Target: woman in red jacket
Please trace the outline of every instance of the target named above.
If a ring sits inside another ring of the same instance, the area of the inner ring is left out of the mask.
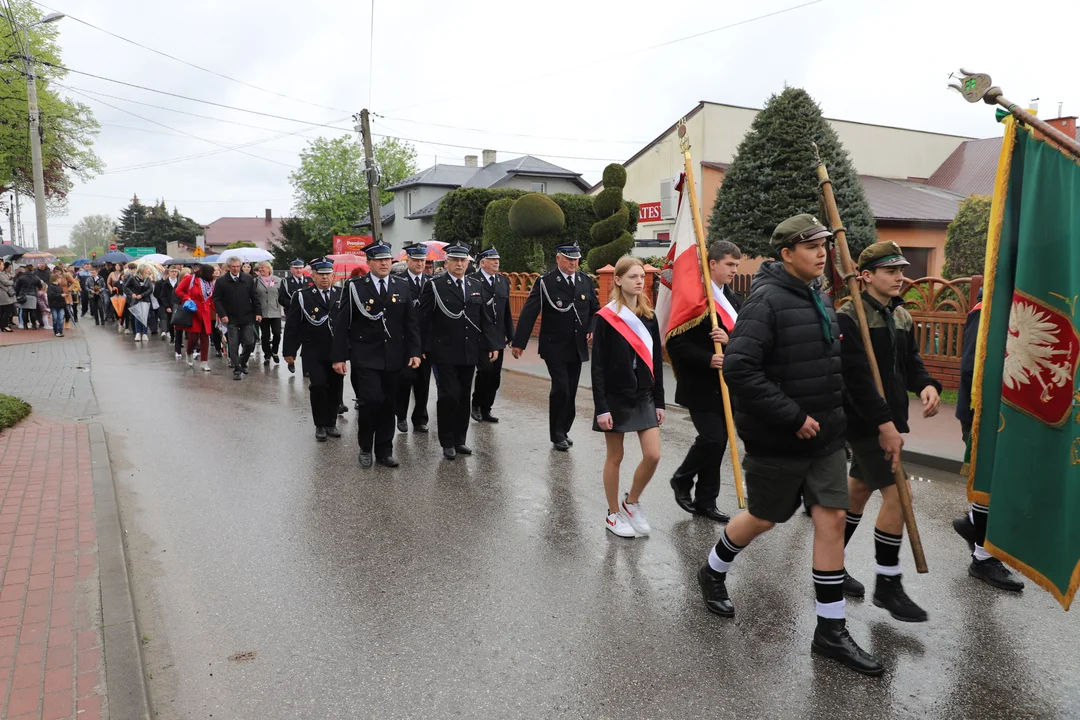
[[[182,304],[190,300],[195,306],[191,326],[183,329],[187,334],[186,357],[188,366],[194,366],[194,347],[198,343],[203,372],[209,372],[211,368],[208,362],[209,338],[213,327],[215,312],[213,297],[213,279],[214,267],[210,265],[202,265],[197,272],[187,276],[177,286],[175,292]]]

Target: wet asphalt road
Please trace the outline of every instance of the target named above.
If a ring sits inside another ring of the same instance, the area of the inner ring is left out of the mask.
[[[952,476],[925,476],[914,486],[918,515],[931,573],[904,575],[909,593],[929,611],[930,622],[913,626],[894,621],[868,601],[848,601],[849,625],[855,637],[889,664],[883,678],[866,679],[808,653],[815,619],[810,566],[811,522],[800,515],[743,551],[728,578],[738,617],[728,622],[705,612],[693,576],[718,534],[718,526],[676,508],[666,482],[694,436],[687,414],[675,409],[663,429],[663,460],[644,499],[655,532],[648,539],[618,539],[603,531],[602,438],[588,429],[591,396],[582,391],[571,453],[555,453],[546,439],[546,381],[507,373],[494,413],[504,419],[499,425],[473,425],[468,439],[476,455],[443,462],[435,434],[398,436],[399,470],[358,468],[352,418],[338,424],[346,437],[320,446],[314,440],[303,379],[280,366],[264,370],[258,354],[245,381],[233,382],[220,359],[211,375],[187,369],[160,340],[140,345],[90,326],[91,373],[117,481],[153,698],[159,718],[761,718],[1080,718],[1080,625],[1037,587],[1017,596],[996,591],[966,576],[967,550],[948,522],[966,508],[963,489]],[[872,585],[874,500],[848,554],[851,573]],[[720,507],[732,512],[735,498],[726,471]],[[640,455],[629,442],[626,467]]]

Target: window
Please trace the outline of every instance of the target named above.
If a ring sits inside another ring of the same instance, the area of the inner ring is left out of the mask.
[[[531,185],[531,191],[535,193],[539,193],[546,194],[547,190],[547,182],[533,182]]]
[[[412,190],[407,192],[405,198],[405,213],[407,216],[413,214],[413,202],[416,191]]]
[[[905,277],[914,281],[930,275],[929,271],[930,261],[931,249],[927,248],[915,248],[901,247],[902,252],[910,264],[904,271]]]

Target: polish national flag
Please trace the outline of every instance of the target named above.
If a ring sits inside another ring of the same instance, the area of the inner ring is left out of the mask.
[[[661,276],[661,286],[658,292],[656,307],[656,314],[664,342],[672,336],[690,329],[707,318],[708,313],[692,213],[689,204],[689,193],[684,191],[686,176],[682,173],[677,187],[680,197],[671,246]]]

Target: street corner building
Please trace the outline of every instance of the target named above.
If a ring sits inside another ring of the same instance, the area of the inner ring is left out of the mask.
[[[1080,296],[1080,160],[1074,154],[1010,118],[1005,119],[1006,128],[994,190],[986,259],[986,280],[972,397],[975,417],[970,450],[969,498],[990,507],[986,548],[1052,594],[1067,610],[1080,584],[1080,391],[1076,377],[1080,356],[1077,309]]]

